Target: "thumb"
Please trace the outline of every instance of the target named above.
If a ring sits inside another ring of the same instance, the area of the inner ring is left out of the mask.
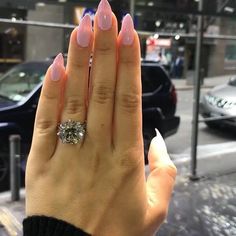
[[[150,209],[150,213],[154,220],[164,220],[166,216],[168,209],[169,203],[174,185],[176,175],[177,171],[175,166],[168,155],[166,146],[164,141],[160,133],[156,129],[157,135],[153,139],[151,143],[148,156],[149,162],[150,173],[147,180],[147,190],[149,202]]]

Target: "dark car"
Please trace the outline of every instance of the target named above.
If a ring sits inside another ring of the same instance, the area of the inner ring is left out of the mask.
[[[16,66],[0,78],[0,157],[0,181],[6,179],[6,170],[8,169],[9,157],[8,139],[10,134],[19,134],[21,137],[21,147],[22,157],[26,157],[30,147],[33,129],[35,114],[41,89],[43,79],[47,69],[52,62],[52,59],[48,60],[35,62],[27,62]],[[155,128],[158,128],[164,137],[166,137],[177,132],[180,120],[179,117],[175,117],[177,98],[175,88],[164,69],[162,67],[155,63],[142,62],[142,71],[143,107],[143,131],[146,154],[151,140],[155,135]]]

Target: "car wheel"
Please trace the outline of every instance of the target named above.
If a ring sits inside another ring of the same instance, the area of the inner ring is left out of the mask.
[[[144,148],[144,152],[145,164],[148,164],[148,153],[151,141],[155,136],[156,134],[155,135],[155,130],[153,129],[144,129],[143,132]]]

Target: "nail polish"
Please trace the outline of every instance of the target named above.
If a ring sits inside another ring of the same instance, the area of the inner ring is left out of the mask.
[[[132,45],[132,44],[134,40],[134,26],[132,18],[128,13],[123,19],[122,24],[121,30],[120,32],[121,40],[124,45]]]
[[[111,7],[108,1],[106,0],[101,0],[98,6],[97,12],[98,20],[98,25],[101,30],[109,30],[111,28],[112,24],[112,12]]]
[[[77,42],[79,46],[84,47],[88,47],[89,43],[90,43],[92,28],[92,22],[90,17],[89,14],[86,14],[81,20],[81,21],[78,27],[77,28]]]
[[[60,80],[62,71],[62,68],[64,68],[64,59],[62,53],[59,53],[54,60],[51,66],[51,80],[56,81]]]
[[[167,153],[167,148],[164,140],[162,136],[157,128],[155,128],[156,136],[155,138],[159,141],[157,141],[158,143],[158,147],[160,151],[161,149],[162,153]],[[169,157],[168,154],[167,156]]]

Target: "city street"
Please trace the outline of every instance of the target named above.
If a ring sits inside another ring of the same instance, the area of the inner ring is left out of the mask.
[[[193,92],[192,88],[187,90],[177,90],[178,99],[177,108],[177,115],[181,117],[180,126],[178,132],[174,135],[165,139],[169,153],[173,156],[177,156],[180,158],[182,153],[190,153],[191,141],[191,128],[193,100]],[[223,128],[215,130],[209,128],[203,123],[199,123],[199,130],[198,145],[205,145],[223,143],[232,141],[236,141],[236,133],[228,129],[223,129]],[[202,88],[202,94],[208,91],[210,89]],[[202,119],[201,115],[199,119]],[[180,155],[174,155],[178,153]]]
[[[154,233],[156,226],[156,236],[236,236],[236,26],[236,0],[170,0],[166,1],[134,0],[31,0],[0,0],[0,236],[46,235],[67,236],[81,234],[77,227],[92,234],[107,235],[134,234],[140,236]],[[143,136],[143,157],[145,176],[133,158],[139,153],[137,143],[141,140],[134,140],[140,119],[134,115],[140,101],[142,106]],[[160,131],[164,138],[151,152],[150,164],[147,157],[150,142],[155,134],[155,129]],[[194,94],[200,86],[200,100],[198,130],[195,123]],[[26,165],[34,128],[34,140],[30,153],[30,160],[27,164],[27,180],[25,185]],[[24,217],[36,215],[54,217],[30,217],[22,224]],[[99,219],[101,211],[106,218]],[[140,219],[140,225],[134,224]]]

